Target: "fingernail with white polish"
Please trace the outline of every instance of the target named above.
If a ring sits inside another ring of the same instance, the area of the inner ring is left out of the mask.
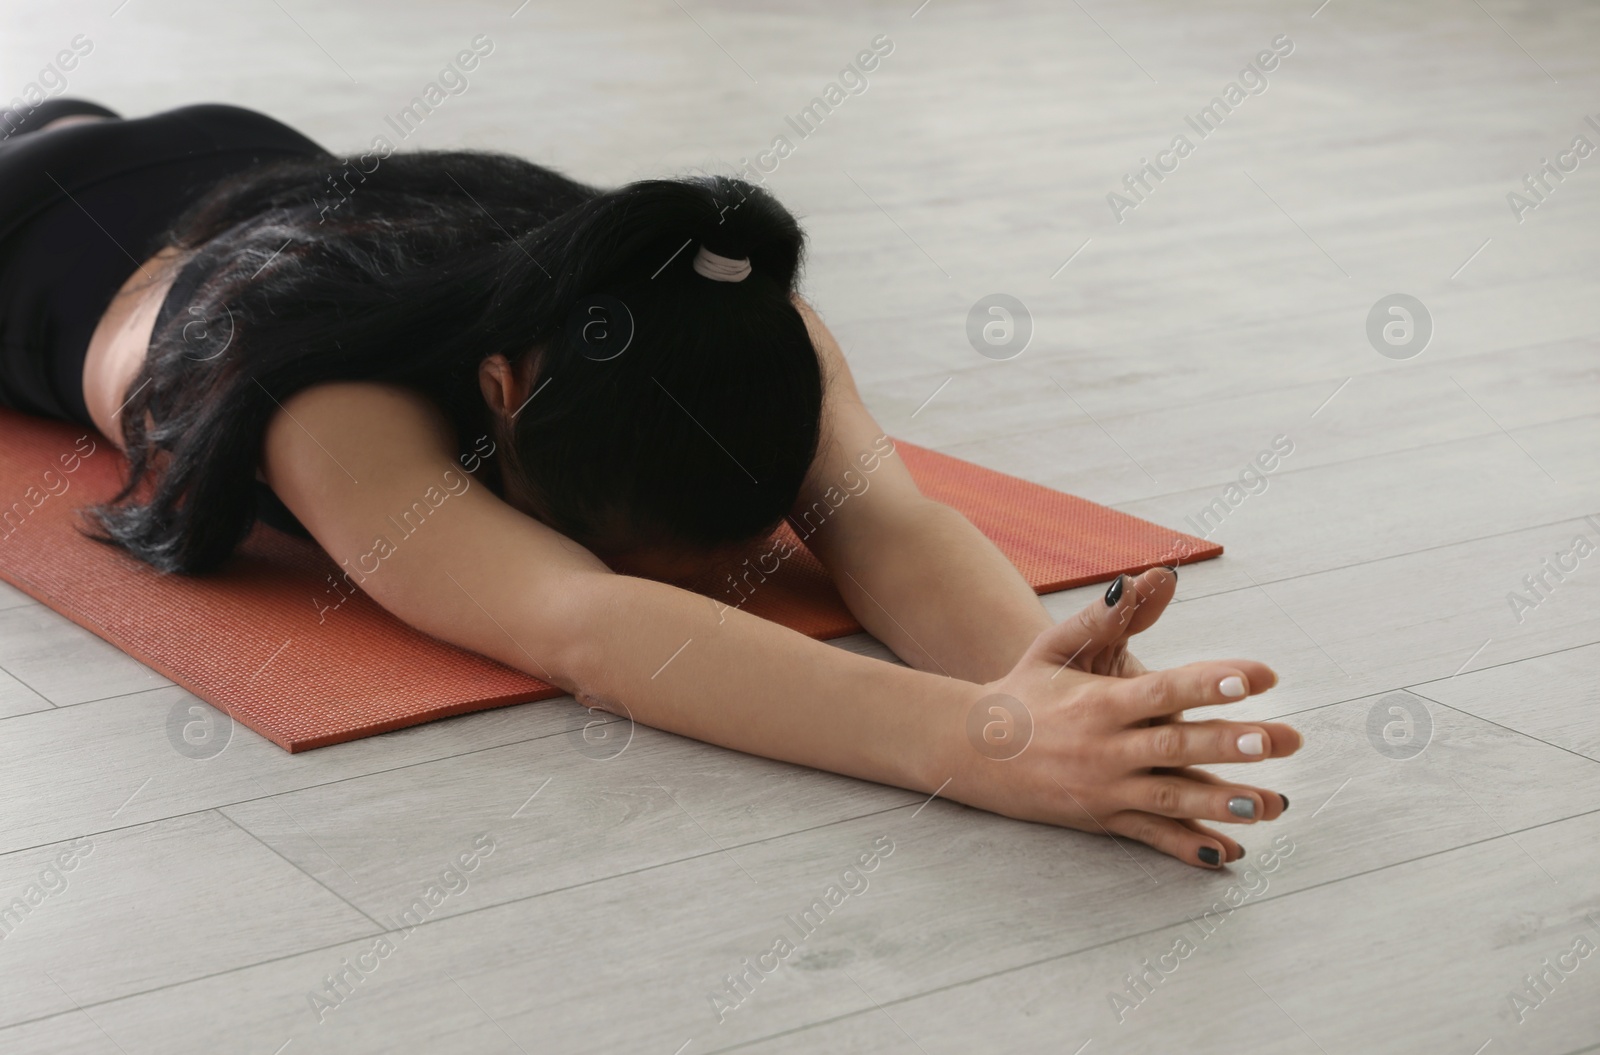
[[[1245,695],[1246,690],[1243,679],[1238,676],[1229,676],[1220,681],[1219,690],[1224,696],[1235,698]]]
[[[1231,798],[1228,803],[1228,811],[1235,816],[1246,819],[1253,819],[1256,813],[1254,800],[1243,796]]]
[[[1246,755],[1256,756],[1264,753],[1264,739],[1262,733],[1252,732],[1238,736],[1236,743],[1240,752]]]

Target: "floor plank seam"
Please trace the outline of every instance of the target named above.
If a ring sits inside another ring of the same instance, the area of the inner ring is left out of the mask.
[[[1440,684],[1448,681],[1459,675],[1452,675],[1444,678],[1435,678],[1420,682],[1405,684],[1385,689],[1378,689],[1324,703],[1315,704],[1293,710],[1273,713],[1257,721],[1274,721],[1335,707],[1397,691],[1412,692],[1431,702],[1439,702],[1428,696],[1416,691],[1420,687]],[[1562,653],[1595,647],[1600,641],[1577,644],[1525,657],[1507,660],[1475,669],[1465,673],[1469,676],[1480,672],[1533,661]],[[1511,728],[1502,726],[1512,732],[1533,739],[1539,739]],[[1479,717],[1459,708],[1449,708],[1475,718]],[[1451,706],[1441,702],[1440,706]],[[1554,747],[1559,745],[1549,744]]]
[[[43,693],[38,690],[8,668],[0,666],[0,670],[17,682],[40,699],[49,704],[52,709],[60,710],[60,706]],[[8,717],[22,717],[26,715],[13,715]],[[0,721],[8,720],[0,717]],[[42,713],[37,711],[28,713]]]
[[[1433,698],[1417,691],[1414,686],[1407,690],[1433,704],[1456,712],[1505,730],[1518,736],[1527,738],[1587,761],[1600,764],[1600,758],[1595,758],[1578,751],[1544,739],[1531,733],[1511,727],[1473,713],[1462,708]]]
[[[1556,526],[1599,515],[1600,513],[1589,513],[1458,540],[1443,544],[1374,557],[1345,564],[1263,580],[1251,585],[1232,586],[1199,595],[1192,600],[1251,590],[1259,586],[1272,585],[1325,575],[1379,563],[1476,543]]]
[[[159,692],[181,687],[172,682],[165,685],[151,686],[114,694],[108,696],[78,701],[74,703],[59,704],[51,701],[56,708],[63,710],[99,703],[104,703],[116,700],[129,698],[153,692]],[[93,631],[84,631],[91,634]]]
[[[1260,388],[1236,390],[1240,396],[1266,396],[1337,383],[1341,378],[1325,375],[1298,381],[1289,381]],[[1101,415],[1097,419],[1105,422],[1193,409],[1193,399],[1180,402],[1148,405],[1134,411]],[[1530,349],[1517,347],[1468,354],[1442,362],[1438,366],[1420,368],[1425,371],[1439,369],[1447,362],[1452,368],[1479,360],[1500,357],[1526,356]],[[909,382],[934,380],[953,375],[946,369],[891,382],[896,396]],[[1056,357],[1042,357],[1043,364],[1058,363],[1055,369],[1072,365],[1072,357],[1069,352]],[[970,376],[976,377],[987,371],[989,367],[978,365],[955,371],[954,377]],[[1347,378],[1359,377],[1364,378],[1377,377],[1389,372],[1391,368],[1380,365],[1365,373],[1347,374]],[[1026,432],[987,435],[976,439],[994,439],[1026,434]],[[1571,340],[1600,340],[1600,331]],[[866,395],[882,395],[886,400],[891,394],[867,390]],[[849,361],[853,369],[861,364],[857,361]],[[850,360],[850,349],[845,348],[846,356]],[[1547,343],[1570,343],[1565,340]]]
[[[391,929],[386,927],[367,913],[317,877],[286,856],[225,812],[223,808],[215,808],[209,812],[215,813],[297,871],[304,875],[342,903],[379,929],[379,933],[388,933]],[[353,940],[378,936],[375,934],[361,936]]]
[[[352,775],[318,783],[216,804],[204,807],[156,817],[122,826],[83,833],[71,838],[96,837],[114,834],[146,825],[197,816],[208,812],[333,786],[337,784],[400,772],[407,769],[534,742],[568,734],[571,729],[413,762],[391,768]],[[902,807],[894,806],[773,835],[734,845],[733,849],[811,831],[852,820],[861,819]],[[13,855],[56,845],[66,840],[56,839],[45,842],[17,848],[0,853],[0,860]],[[614,724],[624,719],[616,719],[603,724]]]
[[[1252,327],[1241,327],[1237,319],[1226,319],[1212,327],[1175,329],[1169,332],[1143,333],[1126,341],[1097,343],[1094,347],[1105,359],[1130,359],[1124,352],[1138,352],[1153,346],[1171,346],[1173,341],[1192,340],[1203,344],[1203,338],[1214,337],[1231,348],[1237,346],[1241,330],[1247,332]],[[1600,338],[1600,331],[1585,331],[1548,340],[1529,346],[1512,343],[1437,362],[1452,364],[1497,356],[1527,355],[1530,350],[1545,346],[1590,341]],[[1290,313],[1275,317],[1274,325],[1332,319],[1344,320],[1348,307],[1341,306],[1304,313]],[[1289,382],[1257,390],[1238,390],[1245,395],[1266,394],[1321,382],[1336,383],[1344,378],[1317,377],[1301,382]],[[1079,348],[1067,348],[1058,353],[1040,355],[1037,361],[1047,365],[1055,363],[1070,367],[1078,356]],[[1365,372],[1344,376],[1371,377],[1381,376],[1393,368],[1388,364],[1376,363]],[[902,383],[913,378],[903,376],[887,383],[868,374],[862,387]],[[1521,285],[1539,289],[1548,279],[1531,278],[1524,282],[1504,285],[1503,289],[1512,290]],[[1192,401],[1165,405],[1153,410],[1189,409]],[[987,368],[978,364],[963,371],[974,374]],[[866,374],[866,365],[853,360],[850,365]],[[841,319],[834,325],[847,330],[852,322]],[[930,374],[917,374],[915,379],[934,376]],[[1115,415],[1102,420],[1115,420]]]
[[[354,780],[400,772],[408,769],[507,747],[534,742],[566,734],[568,730],[468,750],[452,754],[425,759],[389,768],[351,775],[317,783],[224,802],[99,831],[86,832],[71,838],[96,837],[112,834],[149,824],[195,816],[211,811],[327,787]],[[17,848],[0,853],[0,859],[16,854],[56,845],[64,840],[56,839],[45,842]]]

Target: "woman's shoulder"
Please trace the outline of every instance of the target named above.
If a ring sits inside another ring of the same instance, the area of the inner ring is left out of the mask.
[[[352,545],[415,497],[462,471],[458,439],[445,413],[423,393],[397,385],[362,381],[340,381],[314,384],[282,400],[268,422],[261,444],[260,476],[279,500],[323,546]]]
[[[364,462],[386,454],[398,457],[442,455],[453,460],[457,441],[446,415],[433,400],[411,387],[375,381],[328,381],[310,385],[277,402],[279,408],[269,421],[263,436],[263,469],[272,458],[286,466],[316,460],[312,455],[321,454],[323,461],[333,461],[334,447]]]

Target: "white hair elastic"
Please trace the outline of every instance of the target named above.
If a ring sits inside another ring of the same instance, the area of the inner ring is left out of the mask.
[[[725,282],[740,282],[751,274],[752,270],[749,258],[729,258],[713,252],[702,243],[693,261],[693,267],[696,272],[709,279]]]

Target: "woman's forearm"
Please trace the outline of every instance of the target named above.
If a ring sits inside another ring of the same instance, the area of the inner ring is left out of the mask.
[[[958,511],[926,499],[915,508],[897,509],[893,515],[874,520],[871,557],[830,568],[841,594],[864,627],[913,667],[980,684],[999,678],[1013,667],[1036,636],[1054,624],[1037,596],[1011,562]]]
[[[557,676],[582,701],[661,729],[741,751],[907,788],[936,788],[959,739],[966,708],[982,694],[976,685],[868,658],[815,641],[789,629],[661,583],[625,576],[595,575],[570,605],[564,668]]]
[[[1020,573],[988,539],[954,509],[924,497],[899,458],[883,458],[880,442],[887,439],[864,405],[837,340],[809,304],[797,297],[795,301],[812,337],[829,382],[823,442],[796,509],[802,521],[824,501],[837,510],[805,542],[825,565],[851,610],[865,627],[914,667],[984,684],[1010,670],[1036,636],[1053,623]],[[847,506],[828,495],[837,490],[856,495]]]

